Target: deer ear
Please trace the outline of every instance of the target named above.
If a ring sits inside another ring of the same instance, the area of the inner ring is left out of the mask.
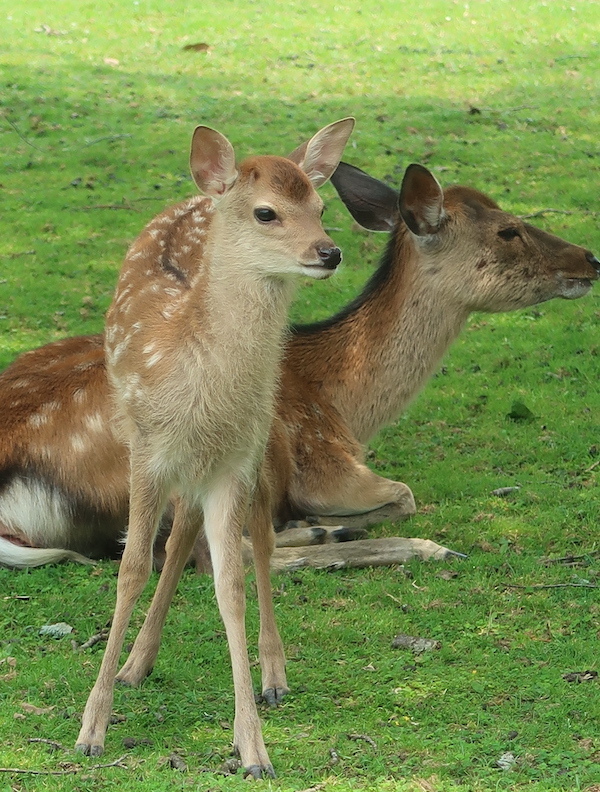
[[[363,227],[375,231],[390,231],[394,226],[398,217],[398,192],[360,169],[341,161],[336,170],[331,177],[331,181],[345,205],[355,220]]]
[[[355,122],[354,118],[349,117],[330,124],[315,134],[311,139],[294,150],[288,157],[298,165],[306,174],[316,189],[329,179],[337,167],[348,139],[354,127]]]
[[[221,134],[215,130],[205,126],[198,126],[193,133],[190,156],[190,167],[193,178],[199,190],[208,196],[215,197],[221,196],[230,188],[237,178],[238,172],[235,165],[235,155],[231,143]]]
[[[437,233],[445,216],[443,205],[443,191],[437,180],[429,170],[419,164],[410,164],[407,169],[404,176],[400,193],[398,205],[402,217],[408,227],[415,235],[424,236]]]

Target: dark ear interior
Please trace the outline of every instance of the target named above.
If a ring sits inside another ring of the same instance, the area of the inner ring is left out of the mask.
[[[415,235],[423,236],[436,234],[445,215],[443,205],[444,198],[442,189],[437,180],[427,168],[418,164],[410,164],[406,170],[401,187],[398,206],[402,218],[408,227]]]
[[[375,231],[390,231],[395,225],[398,215],[398,194],[395,190],[384,183],[372,177],[358,168],[341,161],[331,178],[331,180],[340,197],[355,220],[363,227]]]

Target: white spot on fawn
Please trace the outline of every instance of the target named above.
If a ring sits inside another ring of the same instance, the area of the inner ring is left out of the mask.
[[[145,361],[146,368],[151,368],[163,359],[163,353],[157,352],[154,354]]]
[[[87,390],[83,388],[79,388],[74,391],[73,396],[73,401],[78,404],[82,404],[87,398]]]
[[[48,422],[48,416],[39,413],[35,413],[28,418],[28,424],[33,428],[38,428],[42,426]]]
[[[86,427],[92,432],[101,433],[105,430],[103,415],[99,412],[96,413],[91,415],[87,415],[84,422]]]
[[[72,450],[76,453],[83,453],[88,449],[88,445],[85,437],[79,434],[76,434],[71,437],[71,446]]]
[[[61,401],[54,401],[48,402],[42,405],[41,410],[48,413],[59,410],[61,407]]]

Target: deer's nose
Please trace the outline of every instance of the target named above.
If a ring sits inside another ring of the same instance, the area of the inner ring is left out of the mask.
[[[598,274],[600,274],[600,261],[592,252],[587,252],[585,257],[587,261],[591,264]]]
[[[337,247],[318,247],[317,252],[323,266],[327,269],[333,270],[340,264],[342,257],[341,250]]]

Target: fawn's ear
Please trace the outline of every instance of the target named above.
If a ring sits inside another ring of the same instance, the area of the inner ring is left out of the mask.
[[[190,167],[193,178],[199,190],[208,196],[218,197],[224,194],[233,184],[238,176],[238,172],[235,165],[235,155],[231,143],[220,133],[206,126],[197,126],[193,134],[190,155]]]
[[[328,180],[337,167],[348,139],[354,127],[355,121],[351,116],[333,123],[320,130],[307,142],[296,148],[288,157],[298,165],[306,174],[316,189]]]
[[[356,167],[341,161],[331,178],[331,181],[343,202],[357,223],[370,230],[377,231],[391,231],[398,219],[398,192],[389,186]]]
[[[424,236],[437,233],[445,216],[443,191],[438,181],[429,170],[419,164],[412,164],[407,167],[403,180],[398,204],[401,215],[409,229],[417,236]]]

